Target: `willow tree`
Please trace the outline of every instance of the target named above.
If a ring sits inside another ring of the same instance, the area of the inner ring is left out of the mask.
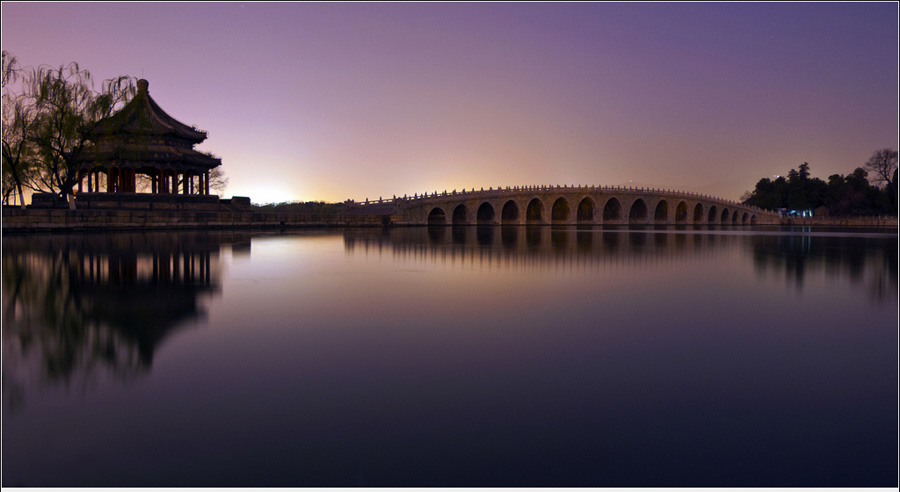
[[[16,84],[23,74],[14,56],[3,50],[2,56],[2,204],[9,204],[14,192],[21,207],[25,206],[23,189],[30,180],[36,164],[34,146],[27,137],[34,120],[34,107],[27,100],[24,94],[14,91],[12,86]]]
[[[74,62],[54,69],[46,65],[25,72],[22,97],[25,104],[34,116],[26,131],[26,140],[33,146],[35,166],[29,180],[29,187],[36,191],[55,193],[62,199],[69,201],[70,207],[74,208],[73,189],[78,180],[79,159],[83,152],[91,143],[93,131],[100,120],[110,116],[135,94],[133,79],[125,75],[103,81],[100,92],[95,91],[92,75]]]

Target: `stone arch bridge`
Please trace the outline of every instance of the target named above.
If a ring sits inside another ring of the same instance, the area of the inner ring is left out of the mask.
[[[515,225],[539,224],[596,225],[608,224],[623,225],[689,225],[739,225],[778,224],[780,218],[776,213],[732,201],[692,192],[624,187],[586,186],[557,186],[510,187],[475,191],[454,191],[353,203],[352,213],[378,213],[391,215],[391,223],[415,225]]]

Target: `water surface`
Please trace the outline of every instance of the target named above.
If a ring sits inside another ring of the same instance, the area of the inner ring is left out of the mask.
[[[573,227],[446,227],[313,231],[281,235],[224,232],[10,236],[3,237],[3,486],[897,486],[898,306],[896,234],[861,231],[708,229],[580,229]]]

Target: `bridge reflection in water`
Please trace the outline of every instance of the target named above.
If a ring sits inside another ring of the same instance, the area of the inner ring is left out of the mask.
[[[236,251],[247,250],[250,240],[247,234],[153,232],[149,233],[8,236],[3,238],[2,270],[4,402],[15,408],[24,398],[24,386],[16,374],[39,374],[39,384],[62,385],[90,380],[99,370],[119,378],[131,378],[149,371],[156,348],[168,337],[191,320],[206,316],[202,299],[219,294],[221,281],[220,252],[223,246],[234,246]]]
[[[720,234],[699,234],[685,228],[659,227],[601,228],[566,226],[541,227],[537,226],[511,226],[437,227],[385,229],[380,235],[365,231],[346,232],[344,236],[345,248],[348,252],[389,252],[395,256],[413,260],[487,264],[495,263],[515,267],[538,266],[552,261],[555,268],[567,265],[582,267],[591,265],[671,263],[680,259],[689,260],[699,255],[719,254],[727,244],[736,247],[743,243],[741,236]]]
[[[898,247],[895,236],[885,233],[849,234],[845,231],[805,230],[788,232],[778,228],[747,230],[738,226],[631,226],[627,227],[567,226],[501,226],[451,227],[429,227],[353,230],[344,232],[345,251],[352,254],[390,254],[393,258],[414,262],[438,262],[452,265],[525,269],[614,269],[638,265],[648,267],[688,263],[730,254],[752,257],[754,270],[760,275],[776,274],[792,281],[798,290],[803,288],[806,276],[820,273],[836,279],[847,275],[865,286],[875,302],[890,302],[896,298],[898,289]]]
[[[250,234],[188,233],[62,235],[3,238],[4,485],[39,486],[691,486],[878,486],[896,483],[896,423],[896,234],[733,229],[552,227],[428,227],[303,230],[268,238]]]

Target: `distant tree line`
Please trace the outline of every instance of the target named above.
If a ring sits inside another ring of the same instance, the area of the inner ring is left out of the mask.
[[[898,207],[898,151],[888,148],[875,151],[865,164],[847,175],[835,174],[828,177],[827,181],[810,175],[810,165],[805,162],[796,169],[791,169],[786,176],[779,176],[774,179],[766,178],[760,179],[752,192],[746,192],[742,198],[743,203],[770,210],[783,209],[800,211],[812,210],[834,216],[881,215],[897,215]]]
[[[311,201],[309,202],[285,202],[269,204],[252,204],[252,208],[256,211],[271,213],[308,213],[329,214],[340,213],[346,209],[346,205],[342,203],[330,203],[318,201]]]

